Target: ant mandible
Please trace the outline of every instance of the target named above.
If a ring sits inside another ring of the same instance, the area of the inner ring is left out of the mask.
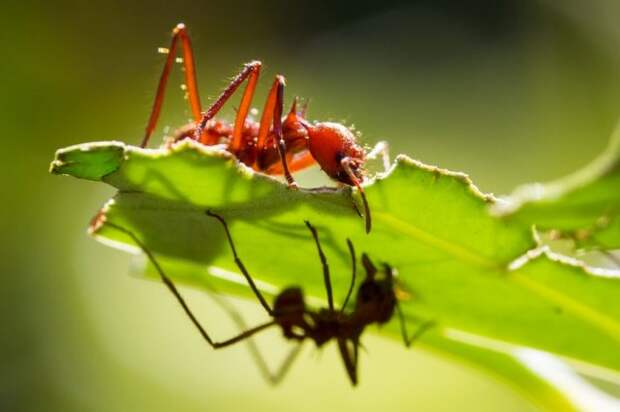
[[[186,27],[181,23],[172,30],[172,38],[164,68],[160,78],[153,106],[140,147],[146,147],[156,125],[161,109],[168,77],[176,57],[177,43],[181,43],[188,98],[193,117],[193,122],[181,128],[175,135],[175,139],[190,138],[206,145],[226,144],[227,150],[236,156],[241,162],[257,171],[274,175],[284,174],[290,189],[298,187],[291,173],[305,168],[317,163],[329,177],[345,185],[354,186],[359,190],[364,207],[366,233],[371,230],[371,216],[364,190],[361,184],[366,174],[364,167],[365,161],[382,154],[385,169],[390,168],[386,142],[380,142],[368,153],[357,143],[354,133],[342,124],[331,122],[311,123],[305,119],[306,107],[298,111],[296,97],[288,114],[283,118],[283,94],[286,78],[277,74],[270,90],[259,123],[248,116],[261,67],[261,61],[253,61],[244,65],[243,69],[230,83],[206,111],[202,111],[198,89],[194,57]],[[242,83],[248,80],[233,124],[214,117]]]
[[[434,321],[424,321],[410,337],[407,332],[405,317],[396,297],[393,270],[387,263],[383,265],[383,277],[377,277],[378,270],[366,253],[362,254],[362,263],[366,272],[366,277],[358,288],[354,307],[352,311],[346,311],[347,305],[354,289],[356,277],[356,256],[352,242],[347,239],[352,265],[352,278],[345,300],[339,309],[335,309],[329,267],[320,244],[317,229],[307,221],[304,221],[314,239],[322,266],[328,306],[315,311],[306,307],[302,290],[296,286],[285,288],[276,296],[273,306],[269,304],[260,291],[239,257],[226,222],[223,217],[210,211],[205,213],[221,222],[236,264],[263,308],[272,319],[255,327],[243,331],[238,335],[223,341],[215,341],[197,319],[172,281],[165,273],[153,254],[133,232],[115,224],[106,222],[106,224],[130,236],[145,253],[167,287],[174,295],[192,322],[209,345],[215,349],[224,348],[249,338],[257,333],[273,326],[279,326],[285,338],[297,342],[297,344],[278,369],[277,373],[273,375],[267,371],[264,360],[252,345],[252,353],[259,366],[274,385],[284,377],[300,350],[301,344],[306,340],[312,340],[318,348],[333,340],[337,342],[340,354],[350,381],[355,386],[358,381],[357,369],[360,338],[366,327],[372,324],[383,325],[392,319],[395,309],[398,313],[403,341],[407,348],[426,331],[435,325]],[[237,315],[233,314],[237,324],[242,323]]]

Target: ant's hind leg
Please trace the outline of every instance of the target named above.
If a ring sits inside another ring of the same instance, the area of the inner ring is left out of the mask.
[[[188,96],[193,117],[196,122],[201,119],[201,107],[197,83],[193,52],[191,46],[190,39],[184,24],[180,23],[172,30],[172,38],[170,46],[167,52],[167,58],[159,81],[155,99],[153,105],[142,142],[140,147],[146,147],[155,127],[157,123],[163,102],[166,87],[170,72],[176,58],[176,53],[178,41],[181,41],[185,74],[185,80],[188,90]]]
[[[125,228],[109,222],[105,222],[106,226],[113,228],[129,236],[140,248],[144,252],[151,263],[155,268],[164,283],[175,297],[184,310],[187,315],[199,331],[203,338],[208,342],[210,346],[216,349],[222,348],[231,345],[249,337],[267,328],[276,324],[274,320],[244,331],[240,334],[227,340],[221,342],[217,342],[213,340],[195,316],[174,284],[171,279],[167,276],[152,252],[146,246],[134,233]]]
[[[391,163],[389,155],[389,144],[385,141],[379,141],[374,147],[366,156],[367,159],[376,159],[378,155],[381,155],[384,169],[384,172],[390,171]]]
[[[429,320],[422,322],[418,328],[414,332],[411,336],[409,336],[406,327],[406,322],[403,311],[398,302],[397,301],[396,308],[398,313],[400,325],[401,333],[405,346],[409,347],[417,340],[426,332],[430,329],[436,326],[436,321]]]

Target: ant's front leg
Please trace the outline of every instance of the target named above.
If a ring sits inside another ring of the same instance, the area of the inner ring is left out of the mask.
[[[431,320],[423,321],[420,325],[414,332],[411,336],[409,336],[406,327],[406,322],[404,314],[400,305],[397,300],[396,304],[396,308],[398,313],[402,337],[406,347],[410,347],[414,342],[420,338],[423,334],[437,325],[437,321]]]

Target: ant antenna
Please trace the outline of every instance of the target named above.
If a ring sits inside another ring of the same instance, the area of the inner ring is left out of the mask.
[[[366,253],[362,253],[362,263],[365,269],[367,276],[367,278],[372,279],[373,279],[377,271],[376,267],[372,262]]]
[[[355,284],[356,274],[356,259],[355,252],[353,244],[350,239],[347,238],[347,243],[352,260],[352,277],[349,289],[346,296],[341,308],[341,313],[344,312],[353,290]]]
[[[332,312],[334,310],[333,297],[329,268],[326,258],[323,252],[319,242],[317,230],[311,225],[309,221],[305,221],[306,226],[309,228],[314,238],[322,265],[323,269],[324,279],[328,301],[329,308]]]

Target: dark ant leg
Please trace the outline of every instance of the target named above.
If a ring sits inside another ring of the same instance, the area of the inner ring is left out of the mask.
[[[248,337],[246,344],[252,358],[264,379],[273,385],[278,384],[284,378],[300,351],[303,342],[299,341],[289,352],[287,356],[282,362],[274,374],[272,374],[265,360],[261,354],[254,340]],[[247,330],[248,327],[240,313],[236,309],[215,287],[207,283],[206,285],[208,294],[213,300],[231,319],[241,331]]]
[[[229,346],[250,337],[256,333],[261,331],[267,328],[278,324],[273,320],[247,330],[234,337],[224,341],[220,342],[213,342],[212,345],[214,349],[217,349]]]
[[[347,345],[347,341],[340,337],[337,341],[339,349],[345,368],[353,386],[357,385],[357,343],[353,341],[354,345],[354,354],[352,355]]]
[[[173,30],[171,44],[167,56],[163,71],[160,78],[153,106],[146,128],[144,137],[140,147],[146,147],[152,133],[155,128],[162,106],[168,78],[176,57],[177,42],[181,41],[185,74],[185,80],[188,90],[190,105],[194,119],[197,121],[201,118],[201,107],[197,83],[193,52],[192,51],[190,39],[184,24],[180,23]]]
[[[302,346],[302,341],[296,344],[289,352],[278,368],[275,373],[271,373],[264,359],[253,341],[248,341],[250,352],[262,375],[270,384],[275,385],[281,382],[289,371],[301,350]]]
[[[268,96],[261,118],[257,140],[257,150],[259,153],[263,150],[266,143],[270,127],[272,124],[277,147],[282,164],[282,169],[285,177],[290,188],[297,188],[298,186],[293,177],[289,169],[286,156],[286,145],[282,133],[283,90],[285,85],[285,80],[283,76],[278,75],[275,79]]]
[[[233,135],[238,137],[236,142],[231,142],[230,151],[234,153],[239,149],[241,143],[240,139],[243,127],[259,75],[262,63],[259,61],[254,61],[244,65],[242,71],[237,75],[220,95],[202,115],[194,133],[194,140],[199,141],[207,122],[215,116],[244,80],[248,79],[248,84],[244,92],[242,99],[242,105],[237,113]]]
[[[406,325],[406,321],[402,309],[397,300],[396,304],[396,308],[398,313],[402,337],[406,347],[409,347],[427,331],[436,325],[436,321],[426,321],[421,324],[411,336],[408,336]]]
[[[305,221],[306,226],[309,228],[314,238],[322,265],[323,269],[324,281],[328,300],[328,304],[330,311],[334,311],[333,297],[332,288],[330,277],[330,273],[328,264],[325,256],[320,245],[318,235],[316,229],[308,222],[310,221]]]
[[[343,313],[352,294],[354,288],[356,276],[356,259],[354,247],[350,239],[347,238],[347,243],[352,260],[352,276],[350,286],[345,299],[342,305],[340,312]]]
[[[369,206],[366,197],[365,192],[359,181],[353,172],[351,165],[356,160],[346,157],[341,160],[341,164],[350,179],[358,189],[362,198],[363,203],[365,211],[365,227],[366,233],[369,233],[371,229],[371,218]]]
[[[208,215],[215,218],[222,223],[224,229],[231,249],[232,250],[235,262],[242,273],[246,279],[249,285],[261,304],[270,316],[273,316],[273,311],[263,296],[258,289],[249,273],[238,256],[227,224],[223,217],[208,210],[206,213]]]
[[[247,330],[236,336],[227,340],[220,342],[214,341],[197,319],[172,281],[165,273],[153,254],[139,238],[132,232],[120,226],[109,222],[105,222],[106,225],[124,233],[130,237],[139,246],[156,269],[162,280],[175,297],[182,307],[189,318],[199,331],[204,339],[215,349],[226,347],[249,337],[271,326],[276,325],[274,320],[268,322]]]

